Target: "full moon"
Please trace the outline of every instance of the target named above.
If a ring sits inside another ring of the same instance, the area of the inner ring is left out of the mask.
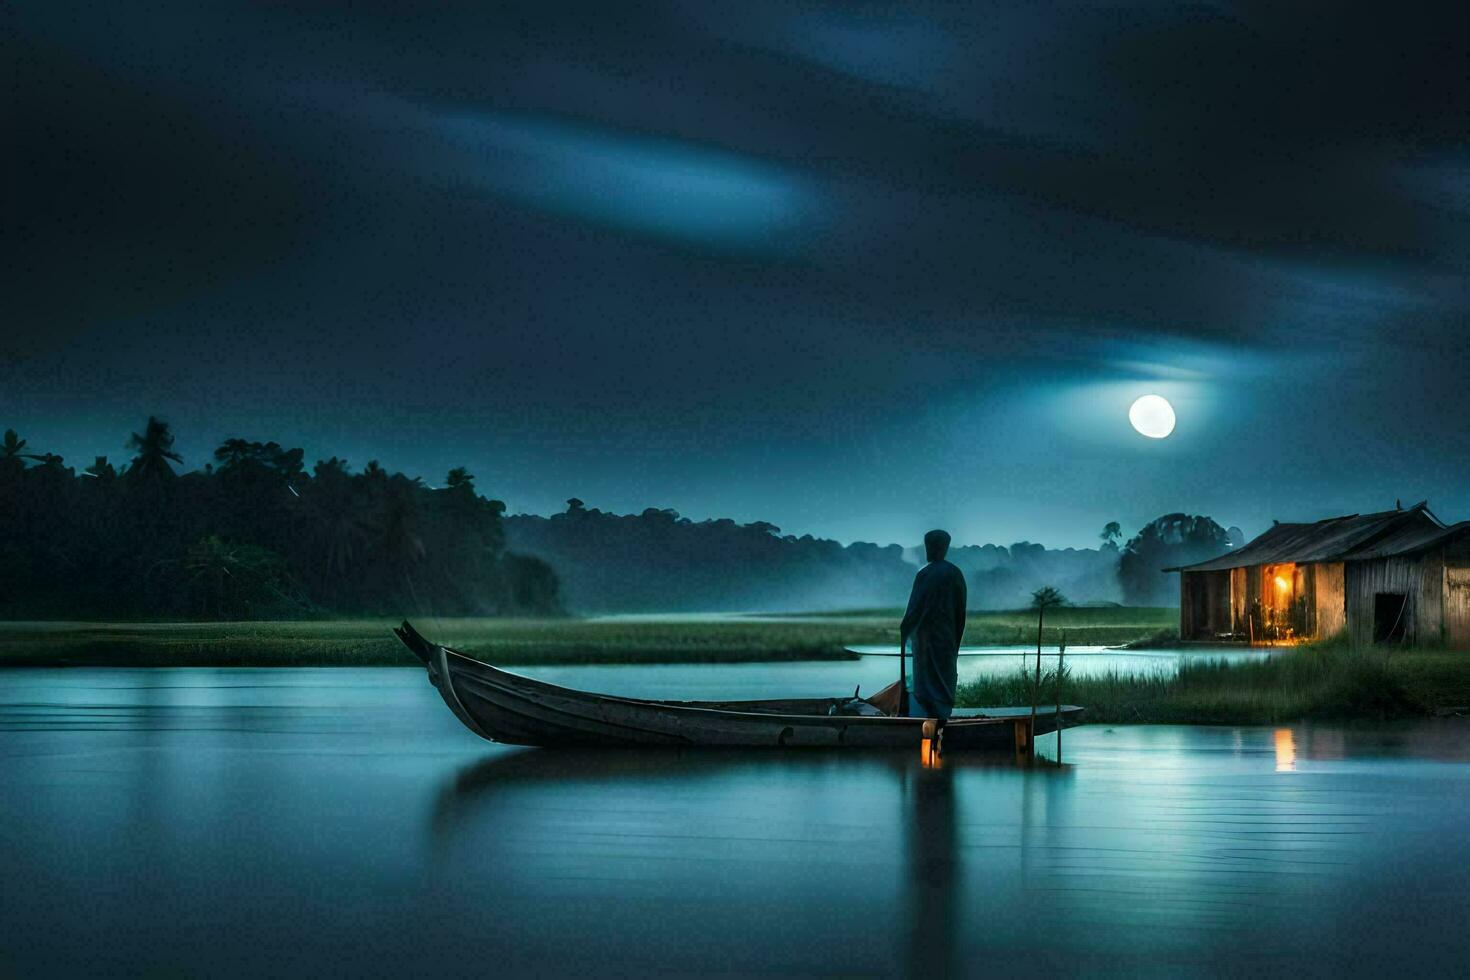
[[[1176,415],[1170,403],[1160,395],[1150,394],[1138,398],[1132,405],[1129,411],[1129,421],[1139,433],[1149,438],[1162,439],[1170,435],[1176,425]]]

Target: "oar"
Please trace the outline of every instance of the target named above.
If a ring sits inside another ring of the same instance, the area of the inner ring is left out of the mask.
[[[899,679],[900,688],[897,713],[899,717],[907,717],[908,705],[908,697],[906,687],[905,648],[904,638],[901,633],[899,656],[900,675]]]

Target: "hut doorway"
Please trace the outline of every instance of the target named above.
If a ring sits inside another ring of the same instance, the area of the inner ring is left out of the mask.
[[[1295,641],[1312,636],[1312,624],[1309,618],[1307,566],[1288,563],[1264,565],[1261,570],[1259,601],[1260,620],[1256,625],[1256,636],[1273,641]]]
[[[1402,593],[1376,593],[1374,605],[1374,643],[1401,644],[1405,638],[1407,622],[1407,595]]]

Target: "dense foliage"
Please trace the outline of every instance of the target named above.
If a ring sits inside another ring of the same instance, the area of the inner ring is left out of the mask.
[[[560,515],[503,517],[504,504],[480,496],[468,471],[455,468],[438,489],[370,462],[358,473],[333,456],[306,471],[303,450],[241,439],[226,440],[203,468],[184,473],[167,423],[151,418],[127,443],[131,459],[119,469],[102,456],[79,473],[52,454],[35,452],[12,431],[0,443],[0,619],[109,618],[275,619],[330,614],[492,615],[618,612],[810,611],[902,607],[923,553],[918,549],[790,535],[765,522],[691,521],[668,509],[623,516],[587,507],[574,498]],[[973,609],[1012,609],[1027,606],[1035,589],[1052,584],[1080,603],[1178,604],[1177,580],[1160,569],[1212,556],[1239,542],[1211,519],[1173,513],[1150,523],[1120,550],[1116,522],[1103,529],[1100,549],[1049,549],[1033,544],[955,546],[948,557],[966,573]]]
[[[184,617],[210,619],[267,618],[319,613],[545,614],[558,609],[557,578],[542,560],[505,552],[501,502],[481,497],[464,469],[452,470],[442,490],[370,463],[358,474],[334,456],[305,471],[302,450],[240,439],[227,440],[204,469],[180,474],[168,424],[152,418],[127,444],[134,457],[120,470],[102,456],[79,474],[53,454],[36,454],[12,431],[0,445],[0,616],[8,618]]]
[[[1209,517],[1175,513],[1160,517],[1146,525],[1123,548],[1119,559],[1118,574],[1125,603],[1131,605],[1179,605],[1179,580],[1176,574],[1164,574],[1161,569],[1186,565],[1218,556],[1243,542],[1240,530],[1233,528],[1228,531]]]
[[[590,508],[574,497],[565,512],[546,518],[522,514],[506,519],[508,538],[513,548],[543,558],[559,571],[569,608],[591,612],[795,611],[902,605],[917,568],[904,560],[902,547],[859,542],[844,546],[836,541],[780,534],[780,528],[765,522],[741,524],[729,519],[694,522],[672,510],[650,508],[637,515],[621,515]]]
[[[992,544],[952,548],[948,558],[965,573],[973,604],[981,602],[976,608],[1015,609],[1028,607],[1037,587],[1054,586],[1078,601],[1093,603],[1116,602],[1121,598],[1118,577],[1119,549],[1108,540],[1100,549],[1048,549],[1040,544],[1022,541],[1006,547]],[[921,560],[923,551],[912,552],[915,562]]]
[[[552,516],[516,515],[505,520],[510,547],[546,559],[559,573],[569,608],[595,612],[800,611],[903,606],[923,550],[856,542],[846,546],[831,540],[786,534],[765,521],[743,524],[727,519],[694,522],[672,510],[650,508],[639,514],[621,515],[590,508],[574,497],[565,512]],[[1034,543],[954,547],[947,557],[966,574],[971,605],[978,610],[1027,607],[1036,588],[1054,584],[1081,602],[1112,602],[1120,597],[1115,526],[1100,549],[1049,549]],[[1177,586],[1166,604],[1177,604]]]

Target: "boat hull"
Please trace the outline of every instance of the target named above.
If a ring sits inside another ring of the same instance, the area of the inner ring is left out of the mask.
[[[429,678],[451,710],[471,731],[495,742],[537,746],[624,747],[676,746],[895,749],[918,745],[926,718],[828,714],[842,699],[802,699],[720,702],[646,700],[582,692],[524,677],[427,641],[406,622],[396,633],[427,667]],[[944,728],[944,749],[1029,749],[1030,709],[992,709],[958,712]],[[1078,723],[1083,709],[1064,706],[1037,710],[1034,736]]]

